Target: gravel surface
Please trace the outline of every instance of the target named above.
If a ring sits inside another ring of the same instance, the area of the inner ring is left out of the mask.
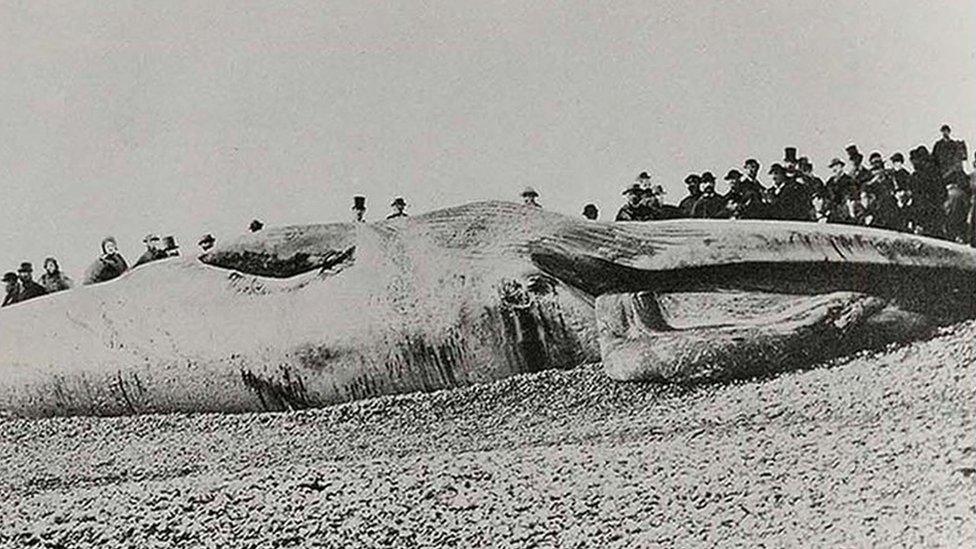
[[[579,547],[782,545],[835,546],[974,546],[976,530],[976,321],[951,327],[932,340],[843,359],[814,369],[732,384],[685,388],[609,382],[596,366],[524,376],[462,390],[367,400],[320,410],[275,414],[154,416],[0,421],[0,547],[295,547],[540,546]]]

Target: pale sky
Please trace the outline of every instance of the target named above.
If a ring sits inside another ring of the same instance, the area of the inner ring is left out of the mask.
[[[32,260],[38,273],[44,256],[55,255],[75,279],[98,254],[101,237],[114,234],[131,264],[141,252],[144,233],[175,234],[186,252],[195,253],[198,236],[210,231],[223,240],[240,235],[255,216],[270,226],[349,220],[352,194],[367,194],[370,220],[385,217],[391,197],[403,194],[413,213],[490,197],[515,200],[523,185],[537,187],[544,207],[577,216],[587,201],[599,205],[602,219],[611,219],[621,202],[620,191],[645,169],[679,201],[686,173],[710,170],[720,177],[748,156],[758,157],[766,170],[790,144],[812,158],[820,174],[848,142],[887,154],[936,140],[942,122],[976,149],[976,1],[848,0],[613,2],[297,2],[63,2],[0,1],[0,232],[0,270],[15,270],[21,260]]]

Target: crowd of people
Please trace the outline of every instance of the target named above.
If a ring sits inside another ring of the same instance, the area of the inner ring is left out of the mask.
[[[966,175],[963,165],[968,155],[965,141],[952,139],[950,126],[941,126],[942,137],[930,148],[920,144],[909,152],[910,171],[901,152],[892,153],[886,160],[880,152],[869,153],[867,166],[858,147],[852,143],[845,148],[847,162],[835,157],[827,164],[831,174],[825,181],[815,174],[812,162],[793,147],[785,147],[783,162],[772,164],[767,173],[772,180],[768,186],[760,181],[761,165],[754,157],[744,161],[741,169],[729,169],[723,178],[730,188],[724,195],[716,192],[716,177],[711,171],[688,175],[684,180],[688,193],[677,205],[665,204],[663,186],[651,184],[651,176],[644,171],[623,191],[626,201],[615,217],[616,222],[634,222],[686,218],[787,220],[860,225],[924,235],[976,246],[976,155],[973,160],[974,172]],[[32,263],[22,262],[17,272],[3,274],[6,291],[2,307],[73,287],[73,281],[61,271],[58,261],[50,256],[43,261],[44,273],[35,282]],[[101,254],[87,270],[82,284],[95,284],[116,278],[130,269],[112,236],[101,241]],[[143,240],[146,250],[132,268],[180,254],[174,238],[148,234]],[[353,218],[357,223],[366,221],[366,196],[353,196]],[[394,197],[387,220],[405,217],[407,204],[403,197]],[[520,193],[525,206],[540,207],[538,191],[528,186]],[[208,233],[197,242],[204,254],[212,248],[217,240]],[[586,204],[582,213],[586,219],[597,220],[600,214],[595,204]],[[248,227],[252,233],[262,230],[265,224],[255,218]]]
[[[772,164],[767,173],[772,179],[768,187],[760,181],[761,164],[754,158],[745,160],[741,169],[729,169],[724,178],[730,190],[723,195],[716,192],[716,176],[711,172],[688,175],[684,180],[688,193],[677,205],[664,204],[662,187],[650,185],[650,177],[645,171],[623,192],[627,201],[618,211],[615,221],[645,221],[681,218],[748,219],[788,220],[860,225],[924,235],[976,246],[976,172],[966,175],[963,165],[968,153],[965,142],[953,139],[948,124],[941,127],[942,137],[930,148],[920,144],[909,152],[910,171],[901,152],[894,152],[887,159],[878,151],[869,154],[867,166],[856,144],[845,147],[847,161],[835,157],[827,164],[831,174],[825,181],[815,174],[813,164],[807,157],[799,156],[795,147],[785,147],[783,162]],[[596,219],[596,206],[587,204],[583,212],[584,217]]]

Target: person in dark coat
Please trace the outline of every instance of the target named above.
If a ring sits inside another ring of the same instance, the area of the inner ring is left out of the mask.
[[[864,185],[874,189],[880,198],[883,194],[885,199],[889,199],[894,200],[894,195],[895,183],[888,169],[885,167],[884,160],[880,152],[875,151],[869,156],[870,170],[873,177]]]
[[[823,180],[814,174],[814,168],[812,163],[808,157],[801,157],[798,161],[798,166],[799,172],[797,177],[797,181],[802,184],[807,192],[811,194],[823,190],[825,185]]]
[[[838,205],[837,211],[836,222],[841,224],[852,225],[861,225],[864,214],[864,210],[860,200],[860,193],[856,195],[849,195],[844,198],[844,202]]]
[[[811,203],[810,220],[817,223],[838,223],[840,215],[838,211],[831,202],[829,192],[824,188],[815,189],[811,194]]]
[[[863,156],[858,149],[856,145],[852,144],[845,149],[850,163],[849,175],[854,179],[857,184],[859,189],[873,177],[870,171],[863,164]]]
[[[970,205],[970,199],[967,193],[968,189],[964,188],[959,182],[953,181],[946,186],[947,195],[943,206],[945,239],[960,243],[968,243],[969,229],[968,224]]]
[[[198,242],[198,244],[203,252],[207,252],[214,247],[216,241],[213,235],[208,233],[203,236]]]
[[[932,156],[939,175],[943,177],[954,170],[962,168],[962,164],[968,155],[966,148],[965,142],[951,139],[951,128],[947,125],[943,125],[940,129],[943,137],[933,145]]]
[[[896,203],[894,228],[901,232],[937,237],[941,235],[941,228],[939,222],[939,212],[935,211],[932,205],[923,202],[915,197],[911,189],[907,187],[900,187],[895,194]]]
[[[615,221],[621,222],[644,221],[644,213],[641,204],[643,196],[643,190],[639,183],[635,182],[621,193],[627,198],[627,202],[620,208],[616,216]]]
[[[878,194],[876,189],[869,187],[863,187],[860,194],[863,211],[860,224],[864,226],[885,229],[894,229],[896,225],[895,213],[890,205],[884,201]]]
[[[22,262],[18,270],[18,275],[20,279],[21,289],[21,293],[19,301],[24,301],[45,295],[47,292],[42,286],[33,280],[33,273],[32,264],[28,262]]]
[[[750,181],[743,178],[743,174],[735,169],[728,171],[724,179],[728,182],[730,189],[725,195],[726,203],[726,210],[722,217],[733,219],[762,219],[764,205],[762,199],[762,189],[754,180]]]
[[[912,175],[912,186],[917,198],[921,199],[932,204],[943,204],[946,197],[945,187],[942,183],[942,179],[934,162],[925,145],[921,145],[909,152],[909,159],[912,164],[914,171]]]
[[[20,301],[21,293],[21,286],[17,274],[10,272],[4,274],[2,279],[5,285],[5,295],[1,307],[6,307],[14,304]]]
[[[591,221],[595,221],[598,219],[599,213],[597,206],[591,203],[585,205],[583,209],[582,214],[584,218]]]
[[[700,184],[700,177],[696,174],[690,174],[684,179],[689,195],[682,199],[678,206],[682,213],[682,217],[691,217],[693,208],[698,199],[701,195]]]
[[[128,269],[128,265],[117,249],[117,241],[112,237],[107,237],[101,242],[102,255],[88,268],[84,281],[85,285],[95,284],[111,280],[120,276]]]
[[[395,197],[391,204],[392,209],[393,207],[393,212],[388,215],[385,219],[395,219],[409,216],[404,211],[407,205],[405,201],[402,197]]]
[[[69,289],[73,286],[72,280],[66,275],[61,272],[59,265],[56,259],[52,257],[47,257],[44,262],[45,273],[39,278],[39,283],[43,286],[47,293],[52,293]]]
[[[909,188],[913,194],[917,191],[913,187],[912,174],[904,166],[905,159],[903,153],[895,152],[889,159],[891,166],[890,175],[893,183],[894,191],[903,188]]]
[[[768,173],[773,176],[774,183],[768,198],[768,205],[766,209],[766,218],[777,220],[804,220],[808,219],[809,200],[808,195],[801,186],[794,180],[790,179],[784,167],[778,164],[774,164]]]
[[[726,203],[725,198],[715,192],[716,179],[711,172],[705,171],[700,177],[700,185],[701,193],[698,199],[692,208],[692,217],[714,219],[721,217],[725,211]]]
[[[149,234],[142,240],[146,247],[146,251],[139,257],[133,266],[133,268],[137,267],[141,265],[162,259],[165,259],[168,255],[165,250],[164,251],[160,245],[161,241],[159,236],[155,234]]]
[[[763,196],[766,187],[759,181],[758,176],[761,167],[759,162],[753,158],[749,158],[743,162],[744,175],[742,182],[743,188],[751,189],[759,196]]]
[[[666,193],[661,185],[650,186],[649,181],[642,185],[642,197],[640,205],[642,212],[643,221],[655,221],[676,218],[679,214],[675,212],[676,208],[663,204],[661,198]]]
[[[841,205],[845,204],[848,197],[859,197],[859,190],[856,181],[844,171],[845,163],[838,158],[833,158],[829,164],[832,174],[825,184],[830,199],[834,204]]]

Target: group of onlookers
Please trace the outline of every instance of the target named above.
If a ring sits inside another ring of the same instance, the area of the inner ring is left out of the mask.
[[[952,139],[950,126],[941,127],[942,136],[930,150],[922,144],[908,152],[912,170],[906,168],[904,155],[897,151],[886,160],[879,151],[871,152],[866,166],[862,154],[855,144],[845,147],[847,162],[836,157],[827,164],[831,174],[826,181],[814,174],[814,166],[808,157],[798,157],[796,147],[786,147],[783,161],[770,166],[771,185],[767,186],[759,181],[760,163],[752,157],[744,162],[742,171],[733,168],[723,176],[730,189],[723,195],[715,192],[716,176],[710,172],[689,175],[684,179],[689,193],[677,206],[663,204],[661,186],[650,186],[650,176],[644,171],[624,192],[627,200],[616,216],[616,221],[644,221],[681,218],[748,219],[790,220],[861,225],[926,235],[976,245],[976,171],[968,176],[962,167],[968,153],[965,142]],[[583,215],[592,219],[596,217],[595,207],[588,204]]]

